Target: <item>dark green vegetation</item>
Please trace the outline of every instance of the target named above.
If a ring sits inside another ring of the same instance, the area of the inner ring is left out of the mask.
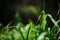
[[[60,21],[60,19],[56,21],[55,21],[51,15],[49,14],[45,14],[45,12],[43,10],[40,14],[40,16],[38,18],[37,23],[40,19],[40,24],[35,25],[32,23],[34,22],[29,19],[29,25],[28,23],[25,27],[21,22],[17,22],[19,21],[19,17],[18,12],[15,17],[16,19],[17,25],[15,26],[10,26],[11,22],[4,28],[3,29],[1,33],[0,34],[0,40],[59,40],[60,39],[60,35],[59,31],[60,33],[60,28],[58,24]],[[50,28],[47,23],[46,18],[49,17],[54,24],[53,28]],[[36,11],[35,9],[34,11]],[[0,26],[2,26],[1,24]]]

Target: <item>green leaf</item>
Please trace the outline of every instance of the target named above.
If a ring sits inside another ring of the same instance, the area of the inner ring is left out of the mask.
[[[46,34],[46,32],[42,32],[44,33],[41,33],[37,39],[38,40],[43,40]]]
[[[56,27],[60,27],[59,26],[57,23],[50,14],[48,14],[48,18],[49,16],[52,22],[53,22]]]
[[[33,6],[31,6],[31,9],[36,16],[38,17],[38,15],[39,11]]]
[[[42,13],[41,22],[40,20],[41,24],[40,28],[44,31],[46,27],[46,25],[47,21],[46,23],[47,13],[46,15],[44,11],[42,11]]]

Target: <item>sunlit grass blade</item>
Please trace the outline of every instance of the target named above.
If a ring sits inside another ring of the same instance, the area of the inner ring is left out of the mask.
[[[46,26],[47,21],[46,23],[47,13],[46,15],[44,11],[42,11],[40,17],[39,16],[38,21],[40,18],[40,26],[41,24],[40,28],[43,30],[45,30]]]
[[[38,40],[43,40],[46,34],[46,32],[42,32],[44,33],[41,33],[37,39]]]
[[[52,22],[53,22],[56,27],[60,27],[59,26],[57,23],[50,14],[48,14],[48,18],[49,16]]]

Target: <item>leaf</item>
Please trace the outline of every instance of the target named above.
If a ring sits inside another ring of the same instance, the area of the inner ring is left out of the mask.
[[[46,34],[46,32],[42,32],[44,33],[41,33],[37,39],[38,40],[43,40]]]
[[[36,16],[38,17],[38,15],[39,11],[33,6],[31,6],[31,9]]]
[[[47,15],[44,15],[41,26],[44,31],[46,26],[46,21]]]
[[[41,21],[41,27],[40,25],[41,29],[43,29],[43,32],[45,30],[46,26],[47,21],[46,23],[47,13],[46,15],[44,11],[42,11],[42,13],[41,17],[42,15],[41,19],[40,23]]]
[[[53,22],[56,27],[60,27],[59,26],[57,23],[50,14],[48,14],[48,18],[49,16],[52,22]]]

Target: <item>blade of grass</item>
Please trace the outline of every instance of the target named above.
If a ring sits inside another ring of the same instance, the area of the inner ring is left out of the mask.
[[[59,26],[57,23],[50,14],[48,14],[48,18],[49,16],[52,22],[53,22],[56,27],[60,27]]]

